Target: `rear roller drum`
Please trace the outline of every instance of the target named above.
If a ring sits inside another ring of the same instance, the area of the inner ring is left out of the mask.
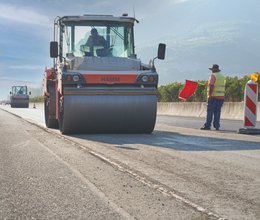
[[[48,84],[48,90],[50,95],[49,97],[45,97],[44,101],[45,119],[45,123],[48,128],[58,128],[58,122],[56,118],[55,117],[55,100],[56,96],[55,91],[54,82],[51,82],[49,86]]]
[[[56,128],[54,129],[58,128],[58,123],[56,119],[50,118],[50,106],[49,102],[50,104],[49,98],[45,98],[44,102],[45,116],[45,123],[48,128]]]
[[[59,127],[60,131],[62,134],[66,134],[66,131],[64,129],[63,120],[64,116],[64,112],[63,101],[64,100],[60,99],[59,104]]]

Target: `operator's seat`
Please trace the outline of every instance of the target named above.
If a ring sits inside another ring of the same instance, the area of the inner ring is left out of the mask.
[[[108,50],[104,48],[100,49],[97,49],[96,51],[96,55],[102,57],[104,57],[108,55]]]

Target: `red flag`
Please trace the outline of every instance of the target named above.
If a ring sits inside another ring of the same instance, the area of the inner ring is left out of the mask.
[[[184,87],[183,88],[181,92],[180,90],[179,97],[179,98],[185,100],[187,99],[194,94],[197,89],[198,85],[198,83],[193,81],[188,80],[187,79]]]

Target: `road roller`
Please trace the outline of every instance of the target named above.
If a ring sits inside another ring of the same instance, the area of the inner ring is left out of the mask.
[[[31,95],[31,92],[28,92],[27,86],[12,86],[12,88],[10,92],[10,104],[12,108],[29,108],[29,95]]]
[[[52,68],[45,68],[44,81],[44,100],[45,122],[48,128],[58,128],[62,134],[85,133],[151,133],[154,129],[156,119],[158,90],[157,92],[158,80],[158,76],[154,63],[155,58],[163,60],[165,56],[166,45],[161,42],[158,46],[157,55],[153,56],[149,64],[143,64],[137,56],[135,52],[134,37],[134,25],[138,20],[125,14],[121,16],[105,15],[92,15],[56,17],[54,20],[54,38],[50,43],[50,57],[54,59]]]

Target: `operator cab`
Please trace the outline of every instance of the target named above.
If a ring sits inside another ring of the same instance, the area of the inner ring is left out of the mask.
[[[59,52],[59,56],[68,57],[80,57],[93,56],[104,57],[109,56],[118,57],[135,58],[133,32],[134,18],[124,17],[116,17],[107,15],[103,16],[97,15],[86,15],[82,16],[68,16],[60,18],[57,23],[60,32],[59,37],[59,41],[62,47]]]
[[[27,86],[12,86],[12,91],[9,93],[12,95],[27,95]]]
[[[137,19],[124,15],[121,17],[115,17],[111,15],[86,15],[82,16],[72,16],[56,17],[54,24],[56,35],[50,46],[50,54],[52,58],[59,58],[59,63],[63,63],[63,70],[78,70],[105,71],[129,70],[133,71],[138,70],[154,70],[154,61],[152,66],[142,64],[135,54],[134,37],[134,23]],[[159,45],[157,58],[164,59],[165,45]]]

